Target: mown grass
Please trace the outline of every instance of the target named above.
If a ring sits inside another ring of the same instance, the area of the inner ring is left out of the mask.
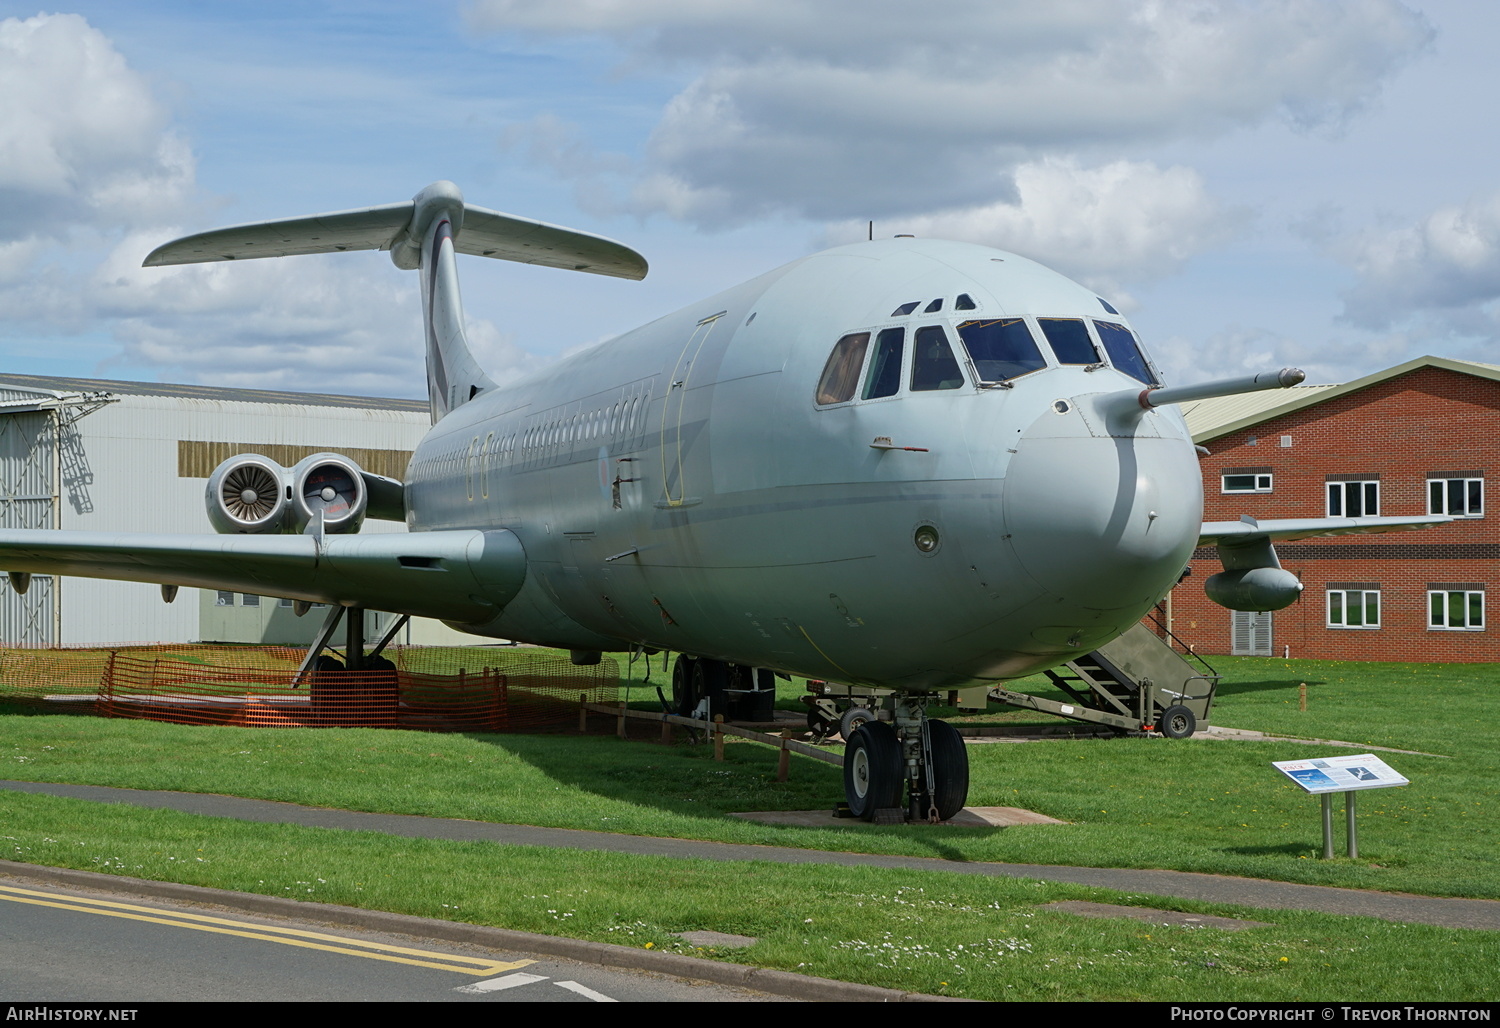
[[[830,820],[823,828],[767,825],[728,816],[734,811],[828,809],[843,795],[839,769],[796,759],[790,783],[775,783],[773,751],[750,743],[730,743],[726,762],[716,764],[706,746],[624,743],[612,737],[475,735],[452,736],[370,730],[290,731],[191,727],[64,717],[8,717],[0,757],[2,775],[23,779],[231,794],[323,806],[688,838],[977,860],[1193,870],[1299,882],[1500,899],[1495,857],[1497,792],[1495,730],[1479,713],[1488,700],[1488,668],[1462,680],[1453,670],[1426,672],[1446,685],[1453,709],[1473,725],[1472,731],[1441,733],[1409,713],[1435,720],[1445,708],[1433,703],[1414,705],[1388,679],[1411,671],[1379,665],[1287,669],[1272,662],[1234,670],[1215,720],[1299,735],[1331,734],[1356,742],[1442,744],[1448,756],[1387,755],[1413,785],[1366,794],[1359,806],[1362,859],[1321,861],[1318,803],[1273,771],[1271,760],[1350,751],[1291,743],[1121,738],[971,746],[971,805],[1023,806],[1070,823],[1005,829],[858,825]],[[1310,677],[1316,681],[1307,715],[1282,695]],[[1388,728],[1376,709],[1385,704],[1412,727],[1407,734]]]
[[[0,853],[17,860],[448,919],[664,950],[906,990],[990,1000],[1482,1000],[1492,998],[1500,935],[1300,912],[1248,911],[1267,926],[1234,931],[1169,926],[1124,919],[1085,919],[1044,907],[1059,900],[1080,899],[1229,916],[1248,916],[1238,908],[1022,880],[980,878],[954,874],[676,859],[426,840],[239,821],[39,796],[0,793]],[[747,935],[760,941],[746,950],[697,949],[670,933],[704,929]]]

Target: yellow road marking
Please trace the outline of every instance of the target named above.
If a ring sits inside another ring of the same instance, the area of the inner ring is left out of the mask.
[[[311,931],[263,925],[197,914],[167,912],[159,909],[118,902],[71,897],[63,898],[51,893],[0,885],[0,900],[44,906],[254,939],[372,959],[431,968],[484,977],[534,964],[535,960],[501,962],[365,941]]]

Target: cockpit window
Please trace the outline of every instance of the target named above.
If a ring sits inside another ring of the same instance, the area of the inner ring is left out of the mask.
[[[862,394],[862,399],[873,399],[895,395],[899,391],[904,347],[904,328],[894,328],[881,331],[877,337],[875,350],[865,380],[865,384]]]
[[[823,371],[816,393],[816,403],[822,405],[846,402],[852,398],[858,385],[859,376],[870,337],[868,332],[847,335],[840,339],[834,348]]]
[[[958,331],[982,382],[1002,382],[1044,368],[1046,363],[1026,322],[1019,318],[967,321],[958,326]]]
[[[901,305],[892,312],[891,317],[897,317],[911,314],[919,305],[920,301],[914,301]]]
[[[941,311],[943,306],[943,298],[938,298],[931,301],[924,309],[924,313],[933,313]]]
[[[1158,385],[1158,381],[1148,365],[1134,334],[1121,324],[1096,320],[1095,325],[1112,364],[1119,370],[1147,385]]]
[[[1096,297],[1096,298],[1105,310],[1110,314],[1115,315],[1119,315],[1119,311],[1107,301],[1100,297]]]
[[[926,391],[958,388],[964,384],[963,375],[949,345],[946,334],[941,326],[925,326],[917,330],[914,341],[914,356],[911,384],[912,391]]]
[[[977,306],[971,296],[966,293],[962,293],[956,298],[954,306],[956,310],[974,310]]]
[[[1100,363],[1101,359],[1096,346],[1089,335],[1084,321],[1080,319],[1038,318],[1038,323],[1061,365],[1086,365]]]

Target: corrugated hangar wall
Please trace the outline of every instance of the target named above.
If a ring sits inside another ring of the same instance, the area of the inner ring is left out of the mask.
[[[99,381],[0,376],[0,528],[56,528],[102,532],[210,533],[204,501],[207,474],[225,457],[238,452],[259,452],[289,465],[308,453],[326,450],[347,453],[372,472],[400,477],[410,453],[431,423],[423,403],[169,386]],[[185,589],[172,605],[163,602],[157,585],[64,578],[55,583],[38,576],[24,597],[0,580],[0,640],[9,645],[94,645],[130,642],[187,642],[202,639],[199,590]],[[404,525],[367,520],[363,532],[404,531]],[[103,392],[111,403],[83,403],[81,395]]]

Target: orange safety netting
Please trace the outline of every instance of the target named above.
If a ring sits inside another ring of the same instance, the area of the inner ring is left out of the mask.
[[[575,716],[580,695],[593,704],[614,699],[619,667],[613,659],[583,668],[545,650],[474,647],[403,647],[386,650],[395,671],[320,671],[296,677],[302,652],[285,647],[200,647],[141,647],[112,650],[0,650],[0,694],[21,698],[89,702],[103,716],[147,719],[185,724],[220,724],[250,727],[390,727],[436,731],[501,731],[532,730],[567,722]]]

